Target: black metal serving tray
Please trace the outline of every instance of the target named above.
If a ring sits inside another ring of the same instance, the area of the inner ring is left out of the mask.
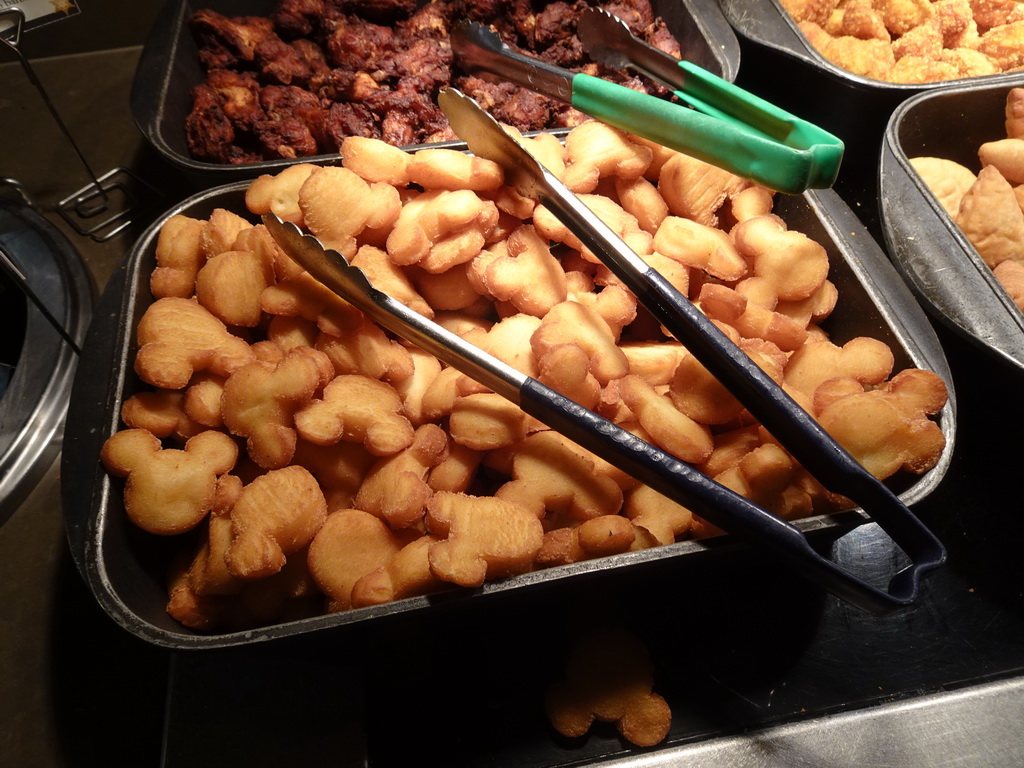
[[[915,156],[935,156],[952,160],[979,172],[978,148],[985,142],[1005,138],[1005,97],[1010,88],[1024,86],[1024,77],[1019,74],[934,90],[908,99],[894,112],[885,133],[881,161],[879,201],[889,253],[907,282],[934,316],[978,346],[1017,369],[1024,369],[1024,317],[992,272],[908,162]]]
[[[196,43],[188,27],[188,19],[198,9],[210,9],[229,16],[266,16],[276,4],[275,0],[168,0],[155,22],[141,54],[132,85],[130,106],[133,117],[143,135],[159,154],[190,178],[206,187],[275,172],[295,161],[286,159],[231,165],[197,161],[190,156],[185,141],[185,120],[192,107],[190,90],[203,79]],[[661,16],[678,41],[686,58],[730,82],[734,80],[739,68],[739,43],[717,5],[696,0],[651,0],[655,13]],[[322,163],[337,159],[332,155],[319,155],[303,159],[311,162]]]
[[[539,571],[487,584],[477,590],[456,590],[246,631],[203,635],[184,628],[166,614],[165,568],[169,558],[168,541],[147,535],[130,524],[123,511],[122,482],[108,477],[98,459],[102,443],[120,427],[120,405],[140,387],[133,370],[136,322],[152,300],[148,285],[159,227],[175,213],[206,219],[214,208],[224,208],[245,215],[244,192],[248,182],[237,182],[196,194],[169,211],[145,232],[107,287],[82,353],[88,364],[79,369],[68,415],[63,456],[62,491],[64,512],[71,552],[94,597],[119,625],[150,643],[174,649],[206,649],[244,645],[361,625],[404,615],[431,615],[453,605],[471,611],[480,610],[499,595],[520,596],[538,588],[547,591],[585,577],[605,579],[641,572],[643,568],[674,568],[701,562],[708,555],[750,550],[730,537],[690,541]],[[906,478],[896,490],[908,506],[925,498],[938,484],[947,470],[955,441],[956,401],[946,357],[927,317],[874,240],[833,190],[777,197],[776,210],[790,226],[825,245],[832,262],[830,277],[839,289],[840,303],[824,327],[838,345],[856,336],[870,335],[888,342],[895,353],[896,368],[919,367],[936,371],[950,386],[950,399],[938,419],[948,444],[936,468],[919,477]],[[794,523],[810,537],[826,543],[868,521],[860,510],[808,518]]]

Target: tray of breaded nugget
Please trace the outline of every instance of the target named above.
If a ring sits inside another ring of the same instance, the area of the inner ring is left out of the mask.
[[[341,166],[304,163],[200,193],[168,211],[141,237],[107,291],[90,332],[68,419],[64,448],[63,497],[71,550],[96,599],[115,620],[148,642],[176,648],[208,648],[290,637],[454,604],[471,609],[492,599],[644,567],[669,567],[748,546],[526,415],[518,407],[410,344],[399,341],[318,283],[285,256],[259,218],[270,212],[344,251],[378,289],[517,369],[697,468],[700,472],[789,522],[806,536],[829,539],[869,519],[807,474],[607,270],[587,257],[576,237],[505,183],[499,167],[444,147],[405,152],[377,139],[350,137],[343,144]],[[914,297],[857,219],[830,189],[786,196],[606,126],[583,124],[561,141],[547,132],[522,141],[561,177],[589,180],[575,191],[641,255],[720,326],[866,467],[910,505],[931,493],[946,471],[955,436],[955,398],[942,348]],[[611,146],[635,162],[605,163]],[[687,435],[663,427],[685,419]]]
[[[910,98],[894,112],[884,139],[880,183],[880,202],[888,248],[897,266],[928,309],[940,320],[982,349],[1018,368],[1024,367],[1024,195],[1024,82],[1019,76],[1015,80],[949,87]]]
[[[153,147],[175,167],[208,184],[253,177],[305,157],[322,163],[336,157],[341,139],[350,135],[377,138],[405,148],[457,140],[435,100],[440,89],[452,84],[495,111],[497,119],[522,131],[565,130],[579,122],[581,113],[555,100],[508,83],[496,83],[465,73],[454,58],[448,36],[451,25],[462,18],[493,26],[511,47],[568,70],[592,72],[605,79],[666,97],[666,88],[627,72],[606,68],[590,61],[575,32],[576,19],[587,4],[608,8],[623,18],[642,39],[732,82],[740,65],[737,38],[716,5],[686,0],[637,0],[625,3],[478,2],[474,0],[392,0],[371,2],[270,0],[254,2],[168,0],[143,49],[134,79],[130,105],[135,122]]]

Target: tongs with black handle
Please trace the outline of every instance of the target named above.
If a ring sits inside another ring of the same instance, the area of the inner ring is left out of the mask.
[[[626,25],[609,13],[590,8],[582,15],[577,32],[591,56],[615,68],[633,67],[673,89],[686,105],[642,93],[586,73],[576,73],[513,50],[490,28],[469,20],[457,23],[451,31],[451,44],[461,67],[471,74],[496,76],[562,101],[605,123],[691,155],[774,190],[786,193],[798,193],[810,188],[827,188],[835,182],[844,152],[844,142],[823,129],[797,117],[690,62],[677,59],[633,36]]]

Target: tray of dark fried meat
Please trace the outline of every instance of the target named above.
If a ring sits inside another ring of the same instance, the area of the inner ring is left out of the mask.
[[[138,127],[158,152],[189,176],[222,181],[256,176],[303,158],[329,163],[345,136],[366,136],[406,148],[456,140],[435,100],[440,89],[453,84],[488,110],[497,119],[525,133],[570,128],[589,117],[553,99],[506,82],[491,82],[462,72],[454,61],[448,34],[451,23],[466,18],[493,26],[510,47],[573,71],[583,71],[646,92],[669,97],[665,87],[629,72],[608,69],[589,60],[575,31],[578,17],[589,6],[603,7],[625,21],[635,34],[673,55],[683,57],[730,81],[735,78],[739,63],[738,42],[718,8],[690,0],[625,0],[601,3],[592,0],[546,3],[529,0],[379,0],[264,0],[260,2],[213,0],[195,6],[185,0],[169,0],[144,47],[132,86],[131,109]]]

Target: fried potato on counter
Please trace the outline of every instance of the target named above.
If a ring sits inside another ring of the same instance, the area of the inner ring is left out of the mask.
[[[498,166],[450,151],[426,150],[412,156],[374,139],[349,138],[340,168],[298,165],[252,181],[245,199],[253,220],[219,209],[205,222],[174,216],[160,234],[152,304],[140,320],[135,362],[140,390],[123,404],[124,428],[108,439],[102,458],[110,474],[128,478],[124,490],[129,518],[179,546],[168,582],[168,612],[196,631],[226,631],[307,616],[313,599],[321,612],[344,611],[444,590],[478,587],[495,579],[719,533],[716,528],[541,423],[477,382],[389,334],[313,280],[271,242],[257,216],[271,211],[306,228],[349,255],[383,291],[467,340],[788,519],[848,505],[819,487],[680,343],[668,336],[626,288],[547,212],[505,185]],[[934,419],[947,395],[939,377],[913,369],[893,375],[893,353],[883,341],[864,337],[833,344],[821,326],[838,300],[824,248],[773,213],[773,193],[714,167],[608,127],[587,122],[570,132],[564,146],[550,135],[521,140],[555,173],[581,189],[588,204],[881,477],[933,467],[945,441]],[[647,689],[628,701],[596,690],[555,694],[552,716],[573,733],[595,718],[615,720],[635,743],[657,743],[667,726],[662,702]]]

